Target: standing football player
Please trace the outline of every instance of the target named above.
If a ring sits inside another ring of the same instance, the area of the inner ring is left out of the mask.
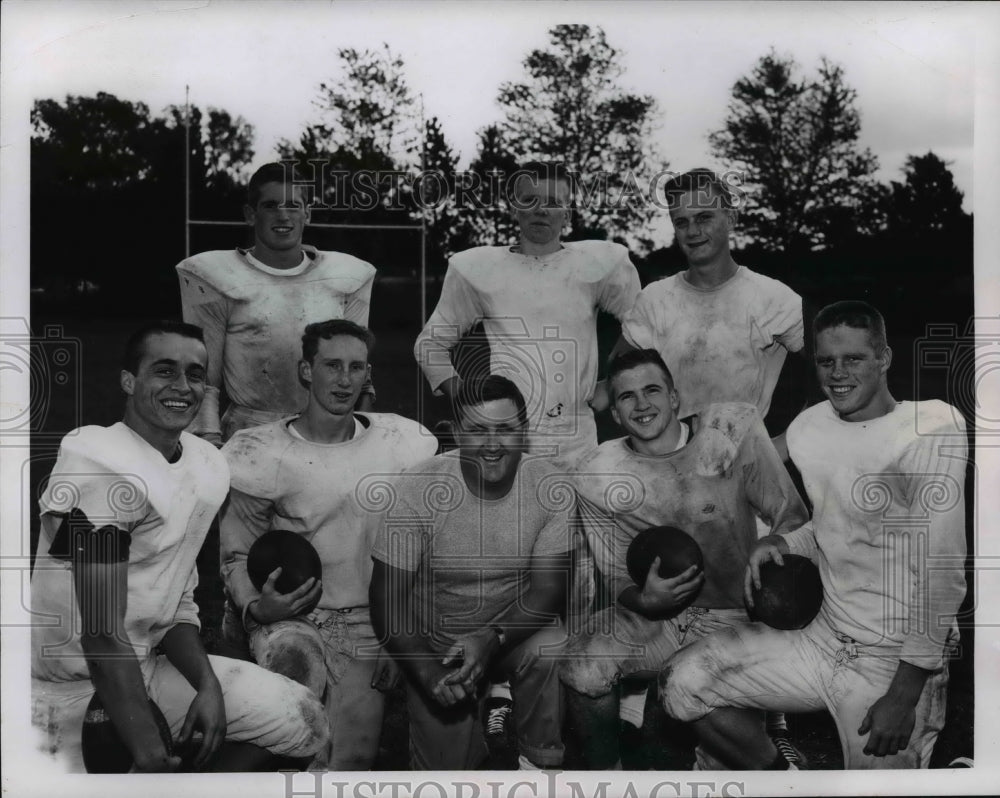
[[[206,400],[190,431],[220,446],[238,430],[273,421],[300,411],[305,406],[308,392],[299,382],[297,367],[301,332],[307,323],[341,317],[367,327],[375,267],[345,253],[319,251],[301,241],[310,217],[305,192],[289,164],[269,163],[258,169],[250,179],[244,217],[253,230],[254,242],[252,248],[203,252],[177,264],[184,320],[203,328],[210,359]],[[359,409],[370,409],[374,393],[368,382]],[[230,404],[220,421],[219,398],[223,387]]]
[[[569,689],[568,705],[590,767],[596,769],[621,768],[618,734],[622,678],[650,682],[672,652],[714,630],[748,622],[741,589],[747,558],[757,539],[756,516],[763,517],[774,532],[792,531],[807,521],[807,512],[754,407],[745,403],[708,404],[699,415],[683,420],[678,418],[679,389],[656,349],[627,351],[610,362],[608,381],[614,419],[628,436],[605,442],[581,461],[571,478],[579,497],[580,516],[611,604],[594,615],[588,629],[570,641],[560,676]],[[658,557],[651,565],[642,585],[635,584],[625,565],[629,545],[638,533],[652,526],[672,526],[690,534],[704,554],[704,572],[694,565],[676,577],[660,578]],[[699,752],[699,766],[710,769],[712,763]],[[764,727],[763,712],[747,720]],[[799,758],[789,745],[789,758]]]
[[[556,652],[566,640],[559,618],[565,607],[571,547],[569,516],[575,502],[562,474],[545,458],[526,456],[528,418],[524,400],[514,382],[495,374],[465,382],[458,396],[459,449],[432,458],[394,480],[393,504],[386,509],[373,552],[375,564],[370,596],[376,630],[406,676],[412,765],[416,769],[446,770],[479,768],[488,753],[477,711],[486,675],[509,678],[514,696],[513,716],[522,768],[556,767],[562,763],[562,692],[558,681]]]
[[[755,404],[762,419],[767,418],[773,394],[788,353],[803,350],[803,305],[801,297],[784,284],[735,262],[729,246],[737,216],[736,200],[730,188],[711,171],[698,168],[672,179],[664,187],[676,239],[688,265],[686,270],[646,286],[622,326],[622,337],[615,349],[616,354],[631,348],[656,348],[679,384],[680,418],[702,412],[710,403],[734,401]],[[774,441],[783,459],[787,459],[783,430]],[[799,357],[803,386],[809,379],[807,362]],[[791,401],[800,407],[805,403],[805,392]]]
[[[504,374],[516,384],[526,399],[532,448],[568,465],[597,444],[596,425],[589,403],[594,395],[598,372],[597,312],[602,309],[622,321],[641,291],[638,274],[624,246],[604,241],[562,242],[561,235],[571,215],[571,177],[560,164],[529,163],[517,171],[511,201],[520,236],[517,244],[475,248],[454,255],[449,262],[440,300],[416,342],[415,355],[433,391],[455,398],[462,382],[451,362],[450,352],[478,320],[482,322],[490,352],[489,373]]]
[[[374,339],[369,330],[345,319],[309,324],[301,340],[300,376],[310,390],[303,413],[239,432],[222,448],[232,474],[232,489],[220,521],[223,579],[248,633],[251,651],[257,663],[308,685],[317,696],[324,696],[331,730],[330,749],[313,763],[316,769],[369,770],[377,754],[384,701],[382,689],[392,685],[384,672],[391,660],[384,656],[377,668],[378,645],[369,618],[368,595],[376,516],[362,504],[358,485],[371,475],[394,475],[433,455],[437,445],[433,435],[418,423],[390,413],[356,413],[354,409],[369,373],[368,359]],[[271,529],[291,530],[309,539],[322,561],[322,581],[309,580],[295,591],[283,595],[276,590],[277,570],[258,591],[250,580],[245,561],[250,548],[257,538]]]
[[[771,767],[777,753],[768,737],[744,722],[743,708],[812,712],[826,708],[836,721],[846,769],[926,767],[944,721],[949,659],[958,640],[956,614],[965,593],[964,483],[968,452],[964,421],[956,409],[940,401],[896,401],[886,381],[892,358],[881,313],[865,302],[844,300],[821,309],[814,322],[816,374],[827,401],[806,410],[788,428],[788,446],[815,509],[812,522],[797,530],[762,538],[751,554],[746,576],[746,599],[751,600],[751,584],[760,585],[760,565],[792,553],[815,559],[822,577],[824,600],[818,616],[804,630],[780,631],[755,623],[705,638],[669,660],[660,675],[660,696],[669,715],[694,723],[703,747],[729,768],[758,769]]]
[[[73,772],[83,772],[81,737],[87,706],[95,692],[139,772],[177,771],[182,761],[167,750],[149,705],[150,697],[160,708],[177,743],[185,744],[201,734],[194,766],[229,771],[262,770],[276,754],[308,759],[326,746],[328,731],[320,702],[302,685],[248,663],[205,654],[199,634],[198,610],[193,597],[197,580],[196,557],[229,485],[226,461],[213,446],[183,431],[197,413],[206,390],[207,354],[200,329],[176,322],[162,322],[139,329],[128,341],[119,383],[126,396],[124,420],[109,427],[85,426],[64,437],[57,461],[41,500],[41,536],[32,581],[32,608],[37,617],[52,620],[32,626],[32,722],[43,730],[45,748]]]

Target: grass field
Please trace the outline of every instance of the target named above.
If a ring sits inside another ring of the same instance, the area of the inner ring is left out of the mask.
[[[32,328],[38,335],[46,324],[58,324],[74,355],[66,383],[58,383],[40,372],[33,381],[33,429],[41,435],[33,442],[30,495],[37,498],[39,485],[54,463],[59,435],[80,424],[108,425],[122,418],[122,398],[118,388],[119,354],[127,334],[143,321],[34,318]],[[378,410],[417,418],[429,426],[445,416],[445,408],[430,397],[411,354],[416,329],[390,327],[378,331],[379,343],[373,359],[374,379],[378,394]],[[688,769],[693,757],[690,731],[667,719],[651,699],[642,733],[631,734],[623,744],[625,769]],[[972,756],[974,702],[973,679],[973,629],[964,627],[961,654],[952,664],[947,721],[931,764],[942,768],[956,755]],[[788,716],[792,736],[817,770],[842,768],[840,748],[832,721],[826,713]],[[205,642],[210,651],[217,647],[222,600],[221,581],[218,574],[218,535],[209,538],[199,560],[200,584],[196,598],[201,609]],[[390,697],[377,769],[400,770],[407,769],[407,730],[402,693],[397,689]],[[898,341],[893,390],[899,398],[912,396],[912,358],[902,357]],[[495,751],[490,763],[495,770],[516,767],[516,753],[509,739]],[[567,738],[567,770],[582,766],[570,732]],[[929,398],[945,388],[922,382],[922,398]],[[611,434],[614,426],[604,419],[599,424],[603,437]],[[32,542],[37,538],[37,519],[32,511]]]

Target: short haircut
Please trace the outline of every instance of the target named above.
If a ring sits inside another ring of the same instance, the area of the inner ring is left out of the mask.
[[[348,336],[356,338],[365,344],[369,355],[375,347],[375,336],[368,328],[346,319],[333,319],[325,321],[307,324],[302,337],[302,358],[311,364],[318,351],[320,339],[329,340],[338,336]]]
[[[728,210],[735,210],[738,204],[736,196],[731,187],[725,184],[716,173],[706,168],[697,168],[674,177],[665,184],[663,189],[668,209],[672,210],[677,207],[680,197],[692,192],[700,201],[703,197],[707,207],[711,205],[711,197],[713,193],[721,199],[721,208]]]
[[[572,177],[564,163],[555,161],[530,161],[519,166],[516,175],[525,175],[533,178],[537,181],[552,180],[564,181],[572,185]]]
[[[657,366],[662,371],[668,387],[673,390],[675,388],[672,374],[658,351],[654,349],[649,348],[645,349],[632,349],[613,358],[609,364],[607,380],[609,387],[616,376],[625,371],[647,364]]]
[[[260,197],[261,189],[265,184],[276,183],[292,186],[294,182],[305,184],[301,179],[296,163],[291,161],[268,163],[262,166],[251,176],[247,189],[247,203],[251,208],[255,208]]]
[[[507,399],[511,400],[516,408],[518,424],[526,426],[528,422],[526,403],[522,393],[514,383],[509,379],[500,375],[491,374],[484,376],[474,377],[462,382],[461,387],[457,395],[455,403],[455,411],[456,419],[461,421],[467,408],[493,401]]]
[[[845,326],[853,328],[867,330],[871,338],[873,346],[877,352],[881,352],[887,345],[887,338],[885,322],[883,316],[875,307],[864,301],[858,300],[844,300],[827,305],[818,312],[813,321],[813,333],[815,337],[824,330],[840,326]]]
[[[573,177],[563,162],[552,161],[531,161],[519,166],[516,172],[514,172],[508,185],[510,193],[509,200],[516,200],[516,191],[518,183],[522,178],[526,177],[536,184],[549,180],[565,182],[570,189],[571,195],[574,187]]]
[[[174,334],[194,339],[204,344],[204,335],[201,327],[188,323],[166,320],[161,320],[146,324],[133,332],[126,341],[121,367],[135,375],[145,351],[147,341],[151,336],[159,334]]]

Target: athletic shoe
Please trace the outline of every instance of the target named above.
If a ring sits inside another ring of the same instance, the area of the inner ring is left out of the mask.
[[[788,769],[793,770],[804,770],[808,769],[808,763],[805,756],[791,742],[786,733],[775,732],[771,736],[771,740],[778,752],[788,764]]]
[[[486,702],[486,731],[487,737],[502,737],[505,732],[506,723],[508,718],[512,712],[513,705],[511,700],[506,698],[489,698]]]
[[[952,760],[948,766],[950,768],[974,768],[974,761],[971,757],[962,757],[958,757]]]

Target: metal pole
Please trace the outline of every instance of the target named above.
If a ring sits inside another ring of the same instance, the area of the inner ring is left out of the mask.
[[[427,283],[426,260],[426,241],[427,237],[426,220],[426,213],[418,197],[418,204],[420,208],[421,228],[421,267],[420,271],[421,287],[421,325],[427,324],[427,304],[426,299]],[[426,145],[427,133],[424,112],[424,104],[423,95],[421,92],[420,97],[421,129],[421,174],[426,170]]]
[[[185,181],[184,185],[185,193],[185,258],[190,257],[190,119],[189,86],[185,86],[185,146],[184,169]]]

